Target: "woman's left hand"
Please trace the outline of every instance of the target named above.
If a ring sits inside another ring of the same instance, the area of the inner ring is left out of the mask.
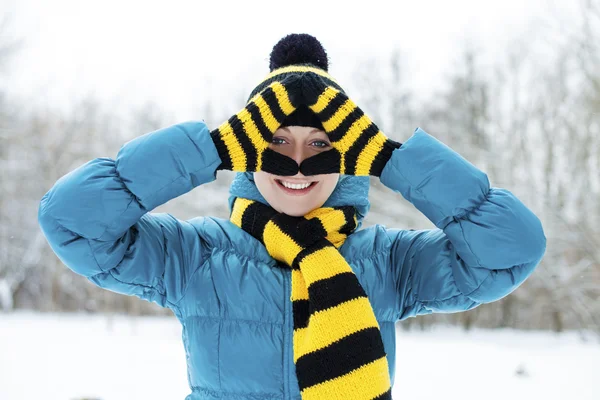
[[[380,176],[383,169],[395,149],[399,148],[402,144],[387,137],[367,115],[350,99],[342,92],[335,88],[326,84],[317,74],[309,73],[303,79],[303,85],[305,100],[309,108],[318,116],[331,142],[332,149],[306,159],[300,164],[300,172],[306,176],[321,174],[337,173],[360,176]]]

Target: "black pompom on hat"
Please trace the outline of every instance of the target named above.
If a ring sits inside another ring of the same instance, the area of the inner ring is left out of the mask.
[[[270,57],[270,62],[269,66],[271,72],[277,69],[285,66],[294,65],[310,64],[323,70],[328,71],[328,59],[327,54],[321,43],[315,37],[308,34],[289,34],[280,40],[273,48]]]
[[[268,86],[273,82],[283,80],[287,75],[308,72],[317,73],[328,84],[343,92],[343,90],[335,80],[329,75],[328,70],[329,63],[327,53],[318,39],[311,35],[303,33],[304,34],[289,34],[278,41],[271,51],[269,64],[270,74],[251,91],[248,101]],[[307,106],[301,105],[293,113],[286,117],[281,126],[304,126],[313,127],[324,130],[323,125],[314,112],[310,110]]]

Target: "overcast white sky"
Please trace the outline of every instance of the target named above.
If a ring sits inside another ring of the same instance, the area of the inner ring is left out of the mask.
[[[67,104],[89,92],[114,102],[115,107],[155,100],[182,119],[197,118],[197,106],[211,97],[218,109],[232,103],[226,97],[247,93],[268,71],[268,57],[273,45],[284,35],[294,32],[308,32],[321,40],[331,58],[330,71],[345,87],[352,86],[351,75],[360,61],[369,55],[384,57],[396,46],[407,56],[411,84],[416,90],[429,91],[438,85],[443,75],[456,60],[461,43],[469,39],[476,42],[492,59],[514,36],[531,28],[535,18],[553,7],[561,6],[567,1],[531,0],[478,1],[474,0],[430,1],[406,1],[372,0],[354,3],[318,0],[285,1],[198,1],[172,0],[168,1],[108,0],[99,1],[55,0],[0,0],[4,10],[13,10],[13,27],[11,34],[26,38],[26,46],[12,66],[11,90],[34,98],[42,104]]]

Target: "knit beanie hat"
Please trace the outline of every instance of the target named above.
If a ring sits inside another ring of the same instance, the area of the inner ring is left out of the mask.
[[[316,38],[308,34],[289,34],[283,38],[274,46],[270,56],[270,72],[253,90],[248,99],[249,100],[272,82],[276,80],[281,80],[291,73],[305,72],[310,70],[320,75],[331,85],[343,92],[343,88],[328,74],[328,58],[324,48]],[[358,220],[357,231],[361,226],[363,221],[370,208],[369,195],[370,182],[368,176],[358,176],[341,174],[335,190],[322,207],[330,207],[350,205],[356,207]],[[269,205],[256,186],[254,180],[254,172],[237,172],[230,187],[228,202],[230,213],[236,197],[243,197]],[[304,126],[313,127],[325,130],[314,112],[305,106],[300,106],[286,118],[281,126]]]
[[[290,34],[280,39],[272,49],[269,66],[270,72],[252,91],[248,97],[248,101],[274,81],[280,81],[291,74],[311,71],[319,75],[328,84],[345,93],[336,81],[328,72],[328,56],[323,46],[314,36],[307,34]],[[284,120],[280,127],[293,126],[315,127],[324,131],[323,125],[315,113],[305,105],[301,105]]]

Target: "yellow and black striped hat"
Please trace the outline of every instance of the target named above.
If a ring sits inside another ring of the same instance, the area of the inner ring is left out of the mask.
[[[328,56],[323,46],[314,36],[307,34],[289,34],[283,38],[274,46],[270,56],[270,73],[253,89],[248,98],[248,102],[257,94],[276,81],[282,82],[287,77],[294,74],[313,73],[319,76],[325,84],[333,87],[341,92],[345,93],[341,86],[328,72]],[[324,130],[322,123],[314,112],[306,105],[299,105],[296,110],[284,119],[281,126],[308,126]]]

